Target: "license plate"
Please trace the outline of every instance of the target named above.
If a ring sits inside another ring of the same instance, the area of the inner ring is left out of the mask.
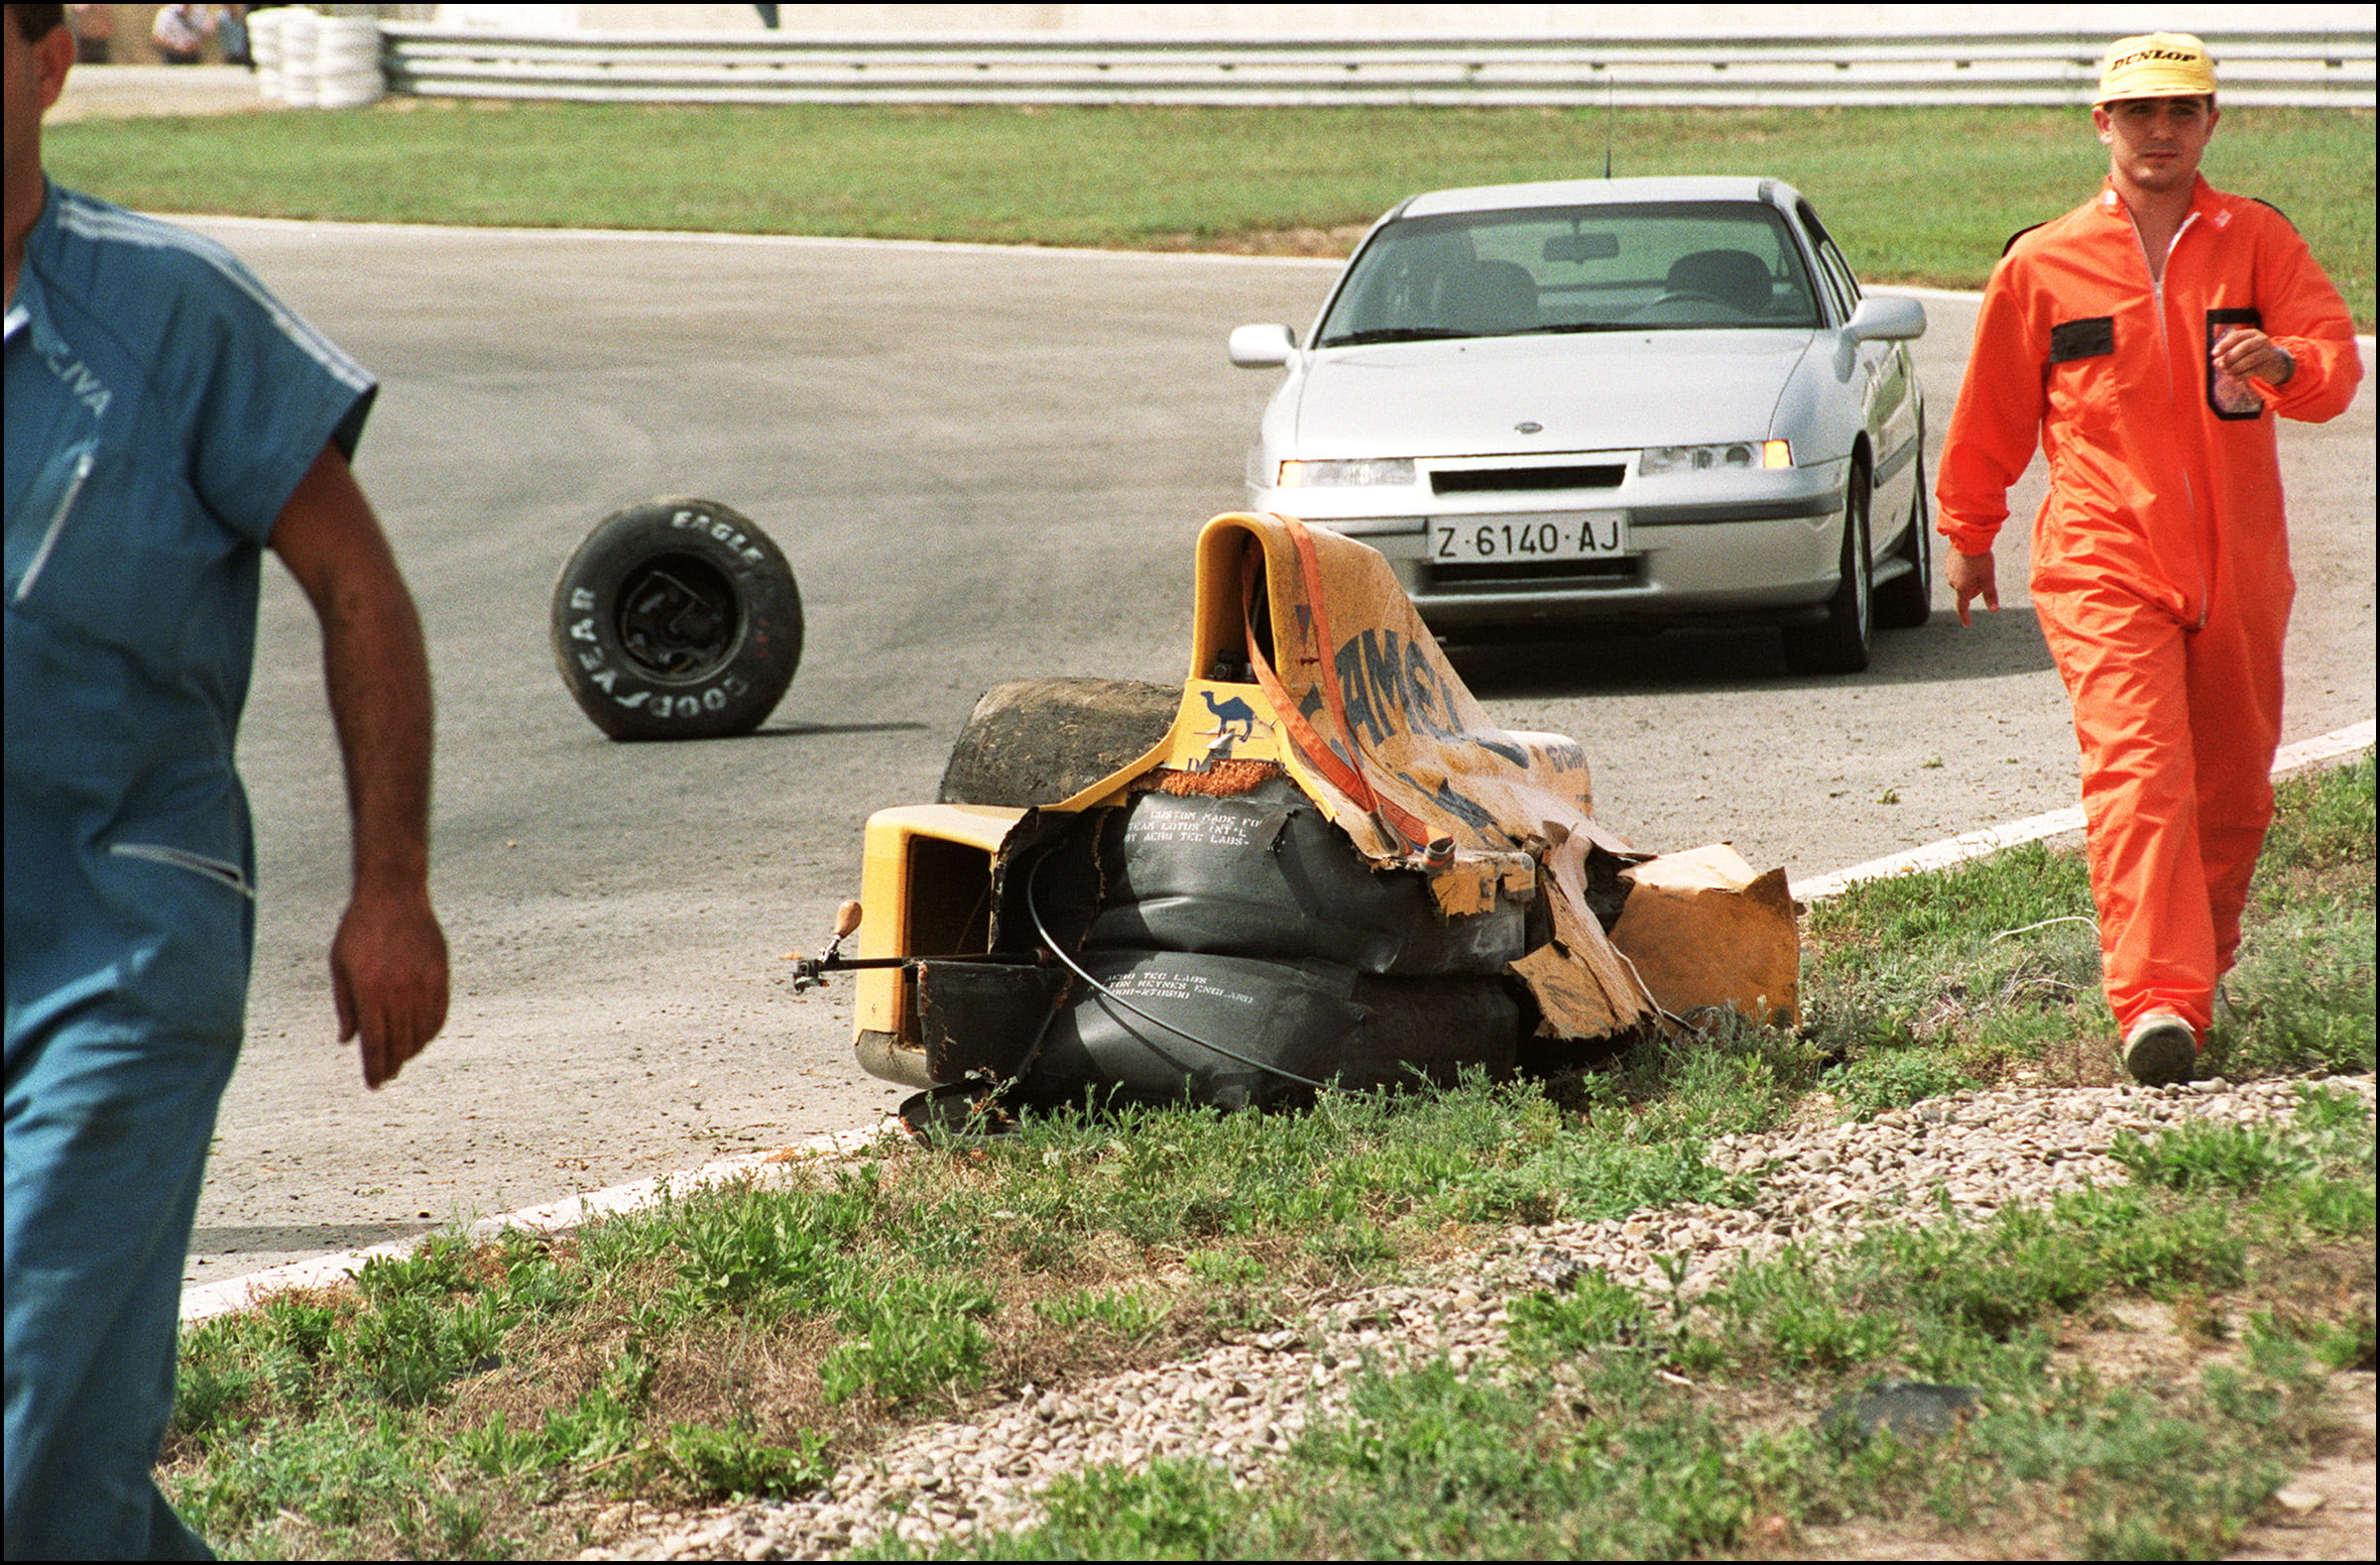
[[[1453,563],[1584,560],[1627,552],[1627,531],[1624,511],[1545,515],[1433,518],[1430,523],[1430,556],[1435,561]]]

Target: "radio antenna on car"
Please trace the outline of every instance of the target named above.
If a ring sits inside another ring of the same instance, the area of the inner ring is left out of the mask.
[[[1610,68],[1606,63],[1606,158],[1603,178],[1607,181],[1612,176],[1612,132],[1615,110],[1613,99],[1613,77],[1610,72]]]

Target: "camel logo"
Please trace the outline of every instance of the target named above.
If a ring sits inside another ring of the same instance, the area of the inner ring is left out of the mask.
[[[1255,710],[1246,699],[1236,696],[1220,699],[1213,689],[1198,691],[1215,721],[1215,728],[1200,731],[1198,738],[1212,738],[1215,742],[1209,749],[1210,759],[1230,759],[1236,746],[1252,741],[1259,719]]]
[[[1219,702],[1213,690],[1201,691],[1203,699],[1217,721],[1216,735],[1243,742],[1252,737],[1254,711],[1244,698],[1235,697],[1226,702]]]

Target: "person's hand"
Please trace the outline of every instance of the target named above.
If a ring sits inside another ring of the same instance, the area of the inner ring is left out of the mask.
[[[349,904],[332,944],[330,958],[341,1042],[358,1037],[366,1086],[376,1090],[390,1080],[441,1030],[449,1002],[446,943],[425,892],[368,894],[360,889]]]
[[[2265,333],[2252,327],[2234,326],[2224,332],[2210,352],[2216,370],[2238,379],[2258,378],[2274,385],[2285,383],[2294,372],[2294,364],[2289,355]]]
[[[1992,553],[1966,554],[1954,550],[1947,556],[1946,581],[1955,595],[1958,618],[1963,627],[1971,625],[1969,605],[1978,596],[1989,610],[1996,612],[2000,608]]]

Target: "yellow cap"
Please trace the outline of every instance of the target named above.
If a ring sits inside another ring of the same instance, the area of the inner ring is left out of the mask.
[[[2110,46],[2101,62],[2101,74],[2094,104],[2126,99],[2211,95],[2216,91],[2212,62],[2202,41],[2192,35],[2163,32],[2120,39]]]

